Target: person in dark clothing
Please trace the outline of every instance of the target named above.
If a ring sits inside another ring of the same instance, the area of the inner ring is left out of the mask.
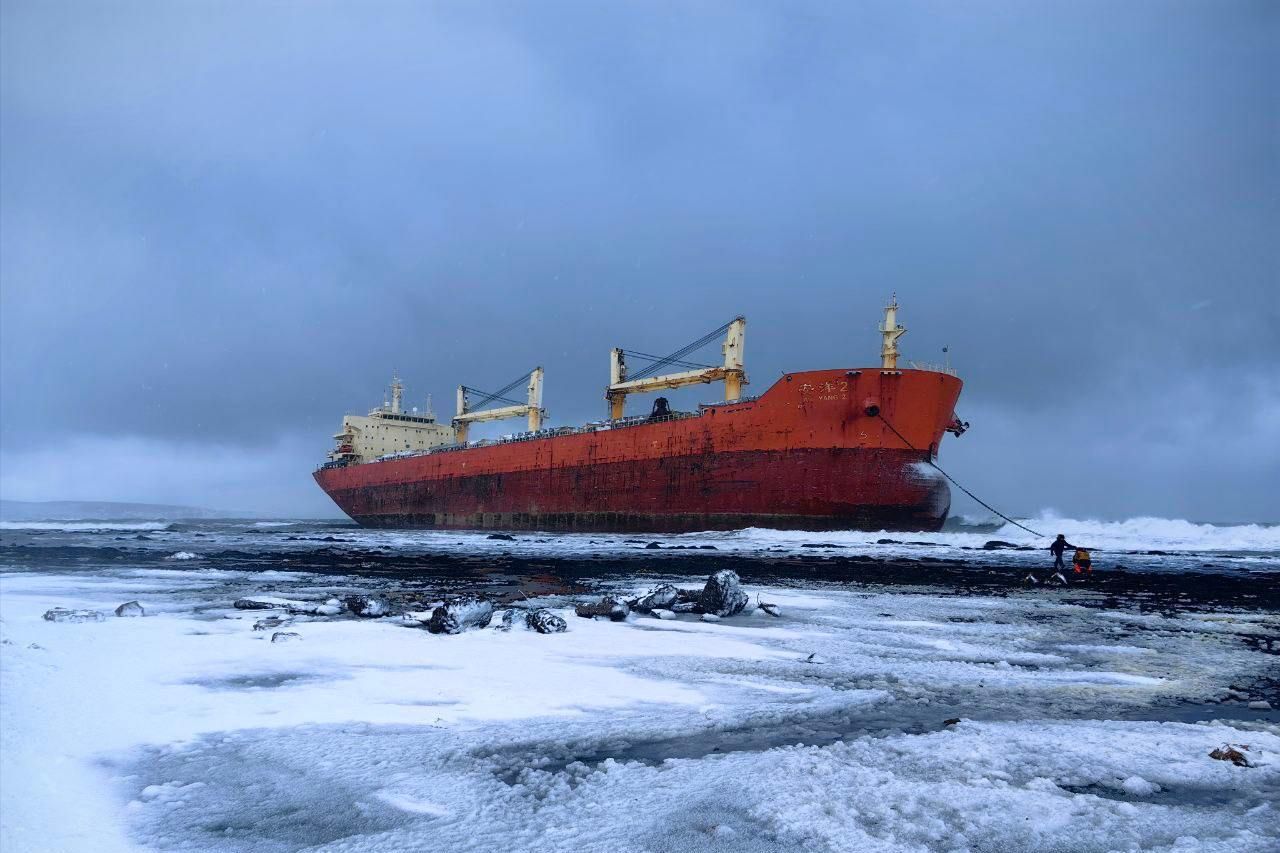
[[[1065,565],[1063,556],[1066,549],[1076,549],[1077,546],[1072,545],[1065,540],[1064,534],[1058,534],[1056,539],[1049,548],[1055,559],[1054,567],[1057,571],[1065,569]]]

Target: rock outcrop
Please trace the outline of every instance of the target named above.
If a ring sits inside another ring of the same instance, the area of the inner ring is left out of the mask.
[[[664,609],[669,610],[679,599],[680,589],[667,583],[658,587],[647,594],[631,602],[631,609],[641,613],[648,613],[656,609]]]
[[[465,595],[445,602],[434,609],[425,627],[432,633],[456,634],[471,628],[483,628],[488,626],[495,611],[491,602],[477,596]]]
[[[344,599],[344,603],[349,611],[356,616],[360,617],[373,618],[384,616],[388,613],[389,607],[386,601],[380,598],[364,595],[352,595]]]
[[[543,608],[526,614],[526,623],[529,628],[541,634],[564,633],[567,629],[567,624],[565,620],[550,610]]]
[[[724,569],[713,574],[708,580],[698,601],[702,611],[722,618],[735,615],[746,607],[749,597],[742,589],[739,577],[734,570]]]
[[[597,603],[580,604],[575,607],[576,616],[587,618],[606,617],[614,621],[622,621],[626,619],[631,611],[629,605],[621,599],[613,596],[606,596]]]

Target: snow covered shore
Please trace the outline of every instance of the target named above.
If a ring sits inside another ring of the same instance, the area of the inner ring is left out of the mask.
[[[757,612],[714,623],[633,616],[625,622],[576,618],[569,598],[538,599],[569,621],[566,634],[488,628],[440,637],[390,619],[295,617],[288,628],[299,640],[275,644],[252,624],[264,614],[232,609],[227,585],[259,584],[260,595],[321,601],[358,581],[293,574],[243,576],[185,567],[80,574],[17,573],[0,576],[0,833],[4,853],[56,850],[408,851],[413,850],[1273,850],[1280,845],[1280,733],[1274,713],[1247,707],[1275,686],[1275,658],[1243,640],[1278,633],[1275,613],[1156,613],[1082,607],[1028,594],[994,597],[829,589],[748,589],[781,606],[781,619]],[[74,624],[44,622],[40,614],[53,607],[110,609],[134,598],[144,603],[147,617]],[[1248,768],[1208,757],[1224,743],[1247,745]]]

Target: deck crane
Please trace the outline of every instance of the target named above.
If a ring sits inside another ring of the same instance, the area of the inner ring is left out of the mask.
[[[467,441],[470,424],[524,416],[528,417],[528,428],[531,432],[539,430],[547,412],[541,406],[544,369],[540,365],[492,394],[460,384],[457,390],[457,414],[452,420],[457,442],[464,445]],[[523,403],[503,396],[521,384],[527,382],[527,401]],[[481,408],[495,401],[510,404],[490,409]],[[477,395],[478,399],[473,401],[471,395]]]
[[[727,402],[737,401],[741,396],[742,386],[749,383],[744,369],[745,317],[739,316],[728,323],[664,358],[618,348],[611,350],[610,383],[607,388],[605,397],[610,406],[610,418],[616,420],[624,417],[626,395],[721,381],[725,382],[725,398]],[[726,336],[721,346],[723,357],[723,366],[706,365],[688,361],[685,357],[715,340],[722,334]],[[649,365],[632,373],[628,373],[627,356],[650,361]],[[669,366],[691,368],[685,371],[661,375],[652,375]]]

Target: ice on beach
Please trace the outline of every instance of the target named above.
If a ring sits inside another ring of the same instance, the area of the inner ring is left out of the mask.
[[[1030,596],[978,597],[823,588],[746,588],[780,607],[780,619],[754,610],[709,623],[692,616],[635,616],[622,622],[576,618],[565,601],[534,601],[570,624],[564,634],[482,628],[440,637],[390,619],[302,617],[287,629],[301,640],[275,645],[253,626],[267,614],[233,609],[223,577],[182,570],[159,574],[0,576],[2,798],[0,824],[8,850],[416,850],[447,837],[450,850],[727,850],[1174,849],[1264,850],[1280,841],[1273,796],[1280,785],[1280,736],[1271,728],[1187,722],[1167,712],[1178,702],[1222,699],[1224,685],[1260,678],[1274,660],[1239,642],[1275,616],[1242,613],[1236,620],[1091,609]],[[128,596],[148,601],[148,617],[61,627],[39,618],[55,606],[110,609]],[[280,583],[282,602],[322,602],[343,592],[314,576]],[[1208,757],[1222,743],[1248,744],[1249,769]],[[608,593],[633,598],[655,583],[613,583]]]

